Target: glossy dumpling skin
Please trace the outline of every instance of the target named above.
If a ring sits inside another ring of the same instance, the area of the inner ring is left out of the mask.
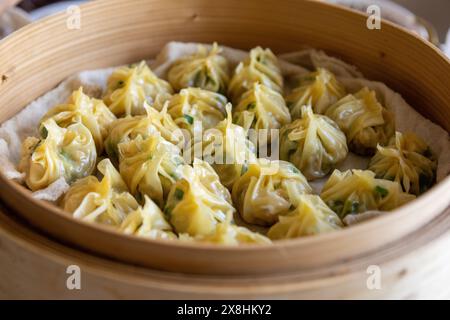
[[[435,183],[437,163],[427,144],[421,139],[413,133],[404,133],[397,132],[386,147],[378,146],[377,152],[371,160],[368,168],[374,172],[377,177],[398,182],[400,183],[404,191],[413,194],[418,195],[429,189]]]
[[[120,143],[118,147],[119,157],[119,170],[131,193],[139,199],[147,195],[160,206],[163,206],[165,198],[169,191],[172,184],[177,180],[181,178],[181,169],[184,163],[184,159],[180,156],[180,152],[179,148],[163,139],[160,135],[156,134],[145,138],[139,136],[132,141]]]
[[[291,208],[295,206],[296,200],[301,194],[313,192],[306,179],[294,165],[285,161],[268,161],[260,158],[257,163],[249,164],[248,169],[241,177],[237,179],[232,188],[232,195],[234,203],[244,221],[248,223],[266,226],[272,225],[278,221],[278,216],[287,213]]]
[[[177,237],[172,231],[172,227],[166,220],[161,210],[146,194],[144,197],[144,205],[129,213],[122,222],[119,228],[120,231],[126,234],[134,235],[154,239],[176,239]]]
[[[229,80],[229,70],[228,61],[221,54],[221,50],[215,42],[209,51],[205,46],[199,45],[196,53],[181,58],[174,62],[168,72],[168,79],[173,88],[178,91],[184,88],[192,87],[196,87],[224,94],[226,93]]]
[[[116,69],[108,79],[107,86],[107,90],[103,99],[113,113],[118,117],[143,114],[146,112],[143,107],[144,101],[159,110],[162,106],[164,101],[169,100],[173,90],[169,83],[164,80],[158,78],[150,69],[144,61],[138,64],[127,66],[123,66]]]
[[[248,167],[248,163],[256,161],[256,148],[252,142],[247,137],[246,130],[242,127],[232,123],[231,104],[227,104],[227,118],[222,121],[212,130],[205,132],[202,140],[195,143],[191,146],[191,150],[186,151],[192,155],[202,152],[203,159],[210,163],[219,176],[223,185],[230,189],[234,183]]]
[[[230,193],[220,182],[219,178],[212,167],[204,161],[196,159],[193,166],[185,165],[183,169],[183,178],[174,183],[168,196],[164,211],[166,217],[179,235],[185,233],[193,237],[210,235],[215,231],[218,223],[226,221],[228,215],[232,216],[235,210],[232,204]]]
[[[226,97],[220,94],[210,91],[197,88],[187,88],[182,90],[171,98],[168,108],[168,112],[180,128],[189,130],[189,132],[194,133],[194,125],[202,123],[203,130],[212,128],[225,118],[225,108],[227,101]]]
[[[323,177],[331,171],[340,162],[346,158],[348,151],[345,134],[339,128],[336,123],[326,116],[313,113],[311,106],[303,106],[301,118],[283,127],[280,131],[280,159],[292,162],[305,176],[309,180]]]
[[[338,214],[341,219],[350,214],[356,214],[371,210],[390,211],[414,199],[415,196],[403,192],[399,183],[387,180],[375,178],[375,173],[369,170],[356,170],[341,171],[335,170],[324,186],[320,196],[331,209]]]
[[[25,140],[22,146],[22,157],[18,169],[26,174],[25,180],[28,187],[33,191],[45,188],[58,179],[62,177],[70,184],[77,179],[90,175],[95,168],[97,155],[95,143],[91,133],[82,123],[74,123],[65,128],[58,126],[54,120],[50,118],[44,121],[41,125],[41,133],[45,135],[40,138],[30,137]]]
[[[41,131],[46,129],[42,126],[42,122],[50,118],[51,118],[61,127],[65,128],[74,123],[81,123],[89,129],[93,137],[99,154],[103,151],[103,143],[108,133],[108,129],[110,125],[116,118],[112,112],[107,107],[102,100],[91,98],[83,93],[82,86],[78,90],[73,92],[68,102],[65,104],[58,105],[49,110],[44,116],[41,121]]]
[[[305,105],[311,104],[315,113],[324,114],[329,106],[335,103],[346,95],[345,88],[339,83],[334,75],[329,71],[322,68],[318,68],[317,71],[309,73],[299,79],[299,84],[286,98],[286,102],[290,110],[292,118],[296,119],[301,117],[301,108]]]
[[[301,195],[298,200],[297,207],[289,212],[285,215],[279,217],[279,221],[268,230],[268,237],[274,240],[294,238],[319,234],[341,229],[343,225],[337,214],[328,207],[318,195]]]
[[[184,234],[180,235],[180,240],[196,241],[201,242],[226,245],[232,246],[244,244],[269,244],[272,242],[268,238],[258,233],[252,231],[244,227],[236,225],[227,219],[227,221],[223,222],[219,222],[216,226],[215,230],[211,233],[206,235],[201,235],[194,237]]]
[[[112,164],[109,159],[105,159],[98,163],[98,170],[104,175],[100,182],[96,176],[89,176],[79,180],[73,184],[65,195],[62,202],[62,206],[65,211],[72,213],[74,217],[82,220],[114,226],[120,226],[128,214],[138,209],[139,205],[133,196],[129,193],[126,185],[117,171]]]
[[[394,118],[393,114],[382,106],[377,100],[375,92],[371,91],[367,88],[363,88],[358,92],[354,94],[350,94],[343,98],[333,105],[328,108],[325,114],[337,123],[341,129],[346,135],[349,149],[354,152],[361,155],[373,155],[378,144],[383,145],[387,144],[394,133],[395,129]]]
[[[291,122],[291,117],[289,111],[281,94],[262,84],[255,83],[248,91],[244,93],[238,104],[234,110],[234,122],[239,125],[247,129],[250,128],[259,130],[260,129],[277,129],[286,124]]]
[[[146,110],[146,115],[142,115],[131,117],[127,117],[118,119],[112,123],[108,136],[105,142],[105,148],[109,157],[115,161],[118,161],[118,145],[123,142],[128,142],[140,136],[144,139],[154,135],[159,134],[166,140],[177,145],[182,142],[184,138],[178,127],[171,117],[167,112],[167,104],[160,112],[144,103],[144,106]]]
[[[228,223],[219,223],[216,228],[215,232],[200,239],[199,240],[203,242],[209,242],[217,244],[231,245],[252,244],[270,244],[271,242],[268,238],[258,233],[250,231],[250,230],[244,227],[235,225]]]
[[[237,103],[245,92],[251,89],[254,83],[260,83],[269,88],[280,93],[283,91],[283,78],[279,66],[278,60],[270,49],[263,49],[260,47],[256,47],[250,51],[249,56],[237,66],[230,81],[228,89],[228,97],[230,97],[233,104]]]

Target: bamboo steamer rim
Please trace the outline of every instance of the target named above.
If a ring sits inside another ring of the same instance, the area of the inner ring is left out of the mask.
[[[26,199],[29,205],[52,214],[61,221],[80,226],[86,232],[98,232],[98,235],[104,234],[116,239],[122,239],[131,244],[158,246],[161,250],[168,250],[175,248],[183,249],[187,252],[224,253],[255,253],[262,254],[275,251],[282,252],[286,250],[294,250],[300,245],[307,247],[319,247],[324,243],[338,242],[346,238],[358,238],[372,230],[378,230],[382,232],[385,226],[402,223],[410,217],[411,211],[415,211],[415,217],[414,230],[435,218],[450,202],[448,198],[450,187],[450,176],[446,178],[417,199],[387,214],[372,220],[335,232],[309,237],[277,241],[270,245],[243,245],[236,247],[209,244],[147,239],[123,234],[115,230],[99,224],[94,224],[74,219],[60,208],[45,202],[31,197],[31,191],[8,179],[0,171],[0,181],[9,194],[14,193],[21,199]],[[64,19],[61,13],[25,27],[17,32],[13,37],[8,39],[0,46],[0,50],[5,47],[15,39],[24,38],[31,32],[39,30],[39,26],[48,26]],[[445,63],[450,64],[449,60],[434,46],[426,42],[417,35],[405,29],[384,20],[381,27],[397,32],[401,30],[404,35],[419,44],[427,46],[427,50],[433,50],[437,59],[443,59]],[[129,1],[126,5],[117,0],[101,1],[84,4],[81,10],[100,10],[104,7],[109,7],[113,3],[124,6],[129,7],[131,2],[135,5],[146,3],[138,0]],[[364,14],[338,6],[317,2],[311,2],[307,6],[316,6],[328,10],[333,10],[337,13],[345,13],[349,16],[363,18]],[[442,210],[436,210],[431,215],[425,209],[437,198],[448,199],[446,204],[440,204]],[[200,0],[191,2],[198,4],[205,4],[209,2]],[[272,3],[272,1],[260,1],[267,3]],[[401,231],[406,234],[412,231]],[[151,1],[156,3],[161,1]]]
[[[407,237],[407,241],[398,241],[391,246],[386,247],[374,254],[359,256],[354,259],[307,272],[299,271],[286,274],[246,275],[235,277],[223,277],[206,275],[173,273],[143,268],[108,259],[69,247],[45,236],[30,226],[25,225],[0,202],[0,238],[4,241],[11,241],[19,245],[28,254],[33,254],[46,259],[47,263],[54,263],[65,268],[70,265],[76,264],[84,272],[106,280],[113,288],[118,282],[146,288],[152,292],[157,289],[170,292],[170,299],[200,298],[204,299],[219,298],[255,298],[255,294],[273,298],[280,294],[293,294],[292,298],[318,298],[314,295],[313,290],[319,290],[319,298],[343,298],[335,293],[328,295],[328,291],[335,287],[343,294],[351,295],[357,298],[363,298],[362,291],[347,292],[345,287],[347,283],[358,284],[359,290],[364,289],[364,275],[368,266],[375,264],[381,267],[387,273],[384,277],[405,275],[411,267],[409,260],[411,255],[422,254],[433,241],[440,241],[450,237],[448,231],[450,224],[450,208],[422,230],[418,230]],[[386,288],[382,288],[389,292],[396,283],[391,281]],[[161,298],[162,293],[158,292],[155,297]],[[220,285],[220,290],[211,291],[211,288],[217,289]],[[192,297],[193,293],[201,296]],[[411,291],[418,290],[411,287]],[[52,291],[46,294],[53,295]],[[212,296],[214,292],[218,297]]]

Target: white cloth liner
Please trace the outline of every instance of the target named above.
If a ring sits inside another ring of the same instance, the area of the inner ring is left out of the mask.
[[[394,111],[397,131],[405,132],[410,131],[415,133],[423,139],[428,144],[438,157],[437,182],[443,179],[450,173],[450,142],[448,133],[440,127],[422,116],[416,111],[399,95],[382,83],[364,79],[362,73],[354,66],[348,64],[321,51],[313,49],[306,49],[301,51],[280,55],[280,67],[285,78],[305,73],[318,67],[324,67],[333,72],[350,93],[354,93],[364,86],[376,91],[378,98],[387,109]],[[27,136],[37,136],[37,130],[40,119],[49,109],[58,104],[65,102],[73,91],[82,85],[86,93],[99,98],[105,90],[107,78],[115,68],[108,68],[81,72],[70,77],[53,89],[31,103],[16,115],[0,126],[0,169],[9,178],[23,184],[24,175],[17,171],[16,167],[20,159],[21,143]],[[166,78],[168,70],[172,62],[182,56],[196,51],[198,44],[191,43],[169,42],[155,59],[147,61],[152,69],[159,77]],[[69,187],[62,181],[58,180],[47,188],[33,193],[34,198],[50,201],[56,201]],[[355,168],[366,169],[369,159],[355,155],[350,153],[346,160],[337,167],[341,170]],[[229,61],[233,68],[247,56],[248,52],[223,46],[223,54]],[[315,191],[319,193],[327,177],[310,183]],[[357,219],[347,219],[348,224],[364,220],[364,216],[369,218],[377,215],[371,214],[363,215]]]

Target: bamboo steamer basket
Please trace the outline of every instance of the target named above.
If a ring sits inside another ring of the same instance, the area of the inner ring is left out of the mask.
[[[450,298],[450,272],[448,266],[450,255],[448,248],[450,241],[450,209],[440,215],[425,227],[398,241],[371,254],[359,256],[347,261],[312,270],[287,273],[275,273],[264,275],[219,276],[203,275],[192,275],[159,271],[110,260],[64,245],[40,234],[18,219],[16,215],[2,207],[0,211],[0,298],[55,299],[429,299]],[[68,290],[66,284],[68,276],[66,269],[74,264],[81,269],[81,290]],[[381,269],[380,289],[369,289],[367,282],[370,276],[367,271],[374,265]]]
[[[28,190],[8,180],[0,173],[0,196],[6,207],[1,210],[0,239],[3,269],[16,275],[0,285],[0,289],[13,289],[18,275],[25,279],[35,263],[43,270],[57,270],[72,260],[88,267],[90,278],[100,287],[112,278],[110,292],[98,290],[99,296],[110,297],[115,291],[135,297],[145,293],[151,297],[182,296],[208,297],[208,287],[215,283],[224,290],[215,297],[230,295],[244,297],[354,297],[375,296],[398,297],[406,291],[406,285],[397,292],[366,292],[365,271],[369,262],[383,262],[390,268],[389,281],[396,285],[410,279],[411,290],[420,288],[411,278],[427,277],[420,272],[392,271],[411,263],[438,271],[431,282],[438,285],[449,279],[447,268],[450,258],[443,248],[450,243],[448,228],[450,196],[450,180],[449,176],[416,200],[384,216],[341,231],[319,236],[278,242],[270,246],[225,247],[150,240],[123,235],[107,228],[78,221],[50,204],[33,199]],[[366,17],[353,11],[314,1],[222,1],[194,0],[181,2],[174,0],[94,1],[81,7],[81,29],[67,29],[68,14],[60,14],[28,26],[0,43],[0,106],[0,123],[17,113],[27,104],[53,87],[68,76],[78,71],[124,64],[155,56],[166,42],[173,41],[217,42],[233,47],[247,49],[257,45],[270,47],[277,53],[295,51],[307,45],[324,50],[358,66],[368,78],[382,81],[404,96],[418,111],[450,131],[450,62],[432,45],[396,26],[383,21],[381,30],[366,29]],[[47,276],[36,280],[53,295],[57,290]],[[29,267],[17,267],[15,259],[29,261]],[[149,292],[159,284],[167,284],[164,289]],[[435,292],[443,295],[444,288],[434,288]],[[427,259],[439,253],[439,259]],[[40,231],[56,240],[45,238]],[[16,215],[25,219],[16,221]]]

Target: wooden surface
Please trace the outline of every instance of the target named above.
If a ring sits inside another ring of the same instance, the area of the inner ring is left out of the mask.
[[[9,118],[30,102],[76,71],[116,65],[154,56],[166,42],[173,40],[207,42],[217,41],[222,44],[247,49],[257,45],[267,46],[278,52],[295,51],[306,44],[326,50],[358,66],[370,78],[383,81],[405,96],[413,106],[448,130],[450,126],[450,63],[438,50],[416,37],[388,24],[383,24],[382,30],[367,30],[365,16],[321,3],[306,1],[248,1],[234,0],[222,1],[200,0],[181,1],[171,0],[133,0],[127,1],[109,0],[90,3],[81,8],[81,30],[69,30],[66,25],[67,16],[62,14],[26,27],[0,44],[0,122]],[[122,235],[103,227],[76,221],[53,206],[31,199],[29,191],[7,180],[0,173],[0,197],[21,215],[43,230],[64,241],[119,260],[163,270],[213,275],[245,275],[305,272],[338,265],[362,255],[374,254],[416,232],[432,221],[448,207],[450,200],[450,178],[446,179],[417,200],[385,216],[342,231],[319,236],[280,242],[270,246],[228,248],[209,245],[185,244],[173,242],[154,241]]]
[[[24,299],[266,299],[270,298],[295,299],[450,299],[450,269],[448,265],[450,254],[448,247],[450,240],[450,208],[430,224],[407,238],[381,250],[373,255],[356,257],[352,260],[312,271],[283,274],[226,277],[180,274],[157,271],[136,267],[102,258],[64,246],[43,236],[26,226],[13,215],[7,214],[1,210],[0,219],[0,298]],[[67,275],[66,268],[70,265],[78,265],[81,271],[81,290],[68,290],[66,286]],[[367,268],[372,265],[380,266],[381,275],[381,290],[369,290],[366,284],[368,277]]]

